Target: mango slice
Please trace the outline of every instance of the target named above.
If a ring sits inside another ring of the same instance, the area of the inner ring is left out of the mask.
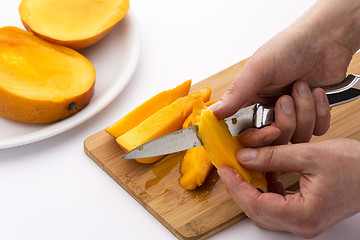
[[[179,179],[179,185],[186,190],[193,190],[202,185],[205,181],[207,177],[211,172],[213,168],[213,166],[207,153],[203,146],[196,147],[186,150],[184,158],[181,162],[180,169],[181,176]],[[193,110],[191,114],[187,119],[191,118],[191,125],[197,124],[200,120],[202,110],[206,109],[209,106],[203,102],[202,99],[195,99],[193,102]]]
[[[182,128],[186,128],[192,126],[194,124],[198,123],[198,120],[197,122],[193,122],[194,118],[193,117],[194,114],[197,116],[195,117],[200,119],[201,115],[201,112],[203,109],[196,109],[196,111],[194,107],[193,111],[184,122]],[[205,106],[204,110],[207,106],[208,107],[217,102],[218,101],[215,100],[211,101],[205,102]],[[195,114],[194,112],[195,110]],[[200,115],[198,115],[199,113]]]
[[[189,80],[175,88],[159,93],[136,108],[114,124],[106,129],[108,133],[116,138],[124,134],[136,126],[156,112],[172,103],[177,99],[184,96],[188,95],[191,85],[191,80]]]
[[[192,93],[184,97],[178,99],[169,105],[163,108],[157,112],[146,119],[134,128],[122,135],[116,139],[117,143],[127,152],[142,144],[154,139],[165,135],[170,133],[181,129],[183,123],[188,116],[192,110],[192,100],[199,98],[201,98],[205,101],[209,101],[211,93],[211,88],[205,88],[203,89]],[[162,156],[158,156],[156,157],[147,158],[139,159],[135,159],[139,162],[144,163],[152,163],[162,158]]]
[[[188,190],[194,190],[198,187],[203,185],[207,177],[211,173],[213,166],[206,151],[202,146],[197,147],[186,150],[185,156],[181,162],[180,172],[181,176],[179,179],[179,184],[183,189]]]
[[[75,49],[80,49],[92,45],[101,39],[125,16],[129,8],[129,0],[51,0],[22,0],[19,7],[20,16],[25,28],[40,37],[48,41]]]
[[[93,96],[95,79],[95,70],[92,64],[83,56],[77,52],[69,48],[52,44],[39,38],[28,32],[15,27],[4,27],[0,29],[0,115],[7,118],[19,121],[31,123],[48,123],[60,120],[76,113],[85,107]]]
[[[227,126],[223,120],[218,120],[211,110],[204,110],[202,112],[200,121],[198,125],[198,135],[204,145],[203,145],[209,156],[211,161],[216,168],[223,166],[228,166],[234,168],[240,175],[243,180],[251,184],[257,188],[262,188],[266,186],[266,180],[262,172],[246,169],[239,164],[236,158],[236,153],[243,147],[231,134]]]

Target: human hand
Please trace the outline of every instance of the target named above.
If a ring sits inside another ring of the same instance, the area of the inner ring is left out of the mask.
[[[328,228],[342,220],[351,216],[360,211],[360,194],[358,190],[360,181],[360,142],[349,139],[334,139],[321,142],[253,148],[244,148],[238,152],[237,157],[242,166],[251,169],[267,172],[275,172],[280,171],[300,173],[300,192],[291,194],[261,193],[248,183],[243,181],[234,170],[228,167],[219,167],[218,172],[224,183],[227,190],[246,215],[252,219],[257,226],[271,230],[288,231],[305,238],[315,237]]]
[[[217,104],[210,107],[218,118],[224,118],[230,116],[242,107],[258,102],[263,103],[274,103],[278,97],[284,94],[290,94],[292,86],[295,82],[300,80],[306,83],[311,87],[316,87],[330,85],[342,81],[346,75],[347,68],[353,55],[359,47],[360,30],[360,2],[353,0],[340,1],[336,0],[320,0],[294,23],[274,37],[258,50],[249,60],[244,68],[236,78]],[[313,123],[318,126],[322,125],[316,117],[316,111],[312,110],[313,115],[307,114],[308,119],[302,118],[297,105],[295,104],[297,116],[297,126],[303,126],[303,129],[296,129],[293,135],[294,142],[305,142],[309,140],[309,131],[314,130],[311,134],[320,135],[324,133],[323,129],[312,128]],[[313,92],[315,106],[309,106],[318,110],[318,99],[324,98],[324,94],[317,89],[317,93]],[[301,131],[307,127],[305,136],[301,136]],[[282,133],[281,137],[285,138],[288,133]],[[313,121],[312,124],[303,124],[302,119],[307,123]]]
[[[251,147],[257,147],[271,145],[287,144],[289,142],[296,143],[307,142],[311,139],[312,135],[322,135],[327,131],[330,125],[330,110],[328,100],[323,89],[317,88],[311,91],[307,83],[300,81],[296,81],[293,85],[291,96],[285,95],[278,99],[275,105],[275,121],[271,126],[260,129],[247,129],[240,133],[240,139],[245,147],[249,141]],[[273,136],[277,134],[276,138]]]

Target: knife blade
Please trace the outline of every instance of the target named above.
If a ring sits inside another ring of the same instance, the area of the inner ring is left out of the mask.
[[[168,154],[185,150],[203,145],[201,141],[197,136],[198,128],[196,125],[177,131],[153,140],[139,146],[129,152],[122,157],[124,159],[133,159],[144,158]],[[223,119],[228,126],[229,130],[233,136],[238,135],[243,130],[249,128],[261,128],[269,125],[274,122],[274,106],[265,106],[259,103],[243,108],[230,117]],[[334,107],[354,100],[360,98],[360,76],[350,74],[340,83],[334,85],[323,87],[329,100],[330,107]]]

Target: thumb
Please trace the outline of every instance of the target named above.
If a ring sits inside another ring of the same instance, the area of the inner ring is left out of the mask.
[[[269,75],[268,70],[263,67],[265,65],[259,64],[259,60],[256,55],[250,58],[240,73],[233,81],[229,87],[218,102],[209,107],[214,113],[218,118],[222,119],[230,116],[237,112],[241,108],[253,98],[255,94],[259,92],[262,86],[263,86]]]
[[[261,148],[245,148],[241,150],[237,153],[237,158],[241,165],[247,168],[267,172],[275,172],[279,171],[292,172],[300,172],[305,173],[308,169],[312,169],[313,165],[313,162],[311,158],[311,144],[305,143],[304,144],[282,145],[265,147]]]

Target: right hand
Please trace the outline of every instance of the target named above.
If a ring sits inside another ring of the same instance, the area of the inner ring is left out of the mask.
[[[263,46],[253,55],[225,93],[219,102],[210,108],[218,118],[222,119],[232,115],[240,108],[258,102],[266,104],[273,104],[281,95],[294,93],[298,95],[305,93],[302,99],[292,94],[294,100],[296,116],[296,129],[290,138],[295,142],[306,142],[311,138],[312,134],[321,135],[326,132],[328,125],[323,123],[330,120],[323,117],[318,119],[319,108],[324,115],[324,105],[325,93],[319,89],[312,92],[312,99],[308,99],[309,91],[305,83],[311,87],[317,87],[335,84],[341,81],[345,78],[348,66],[354,53],[359,49],[360,27],[353,27],[360,24],[359,14],[360,8],[360,2],[352,0],[343,1],[335,0],[318,0],[312,8],[294,23],[278,34]],[[289,98],[280,99],[280,106],[291,106]],[[289,132],[282,131],[282,139],[288,138]],[[342,16],[347,13],[346,19]],[[302,100],[297,103],[296,99]],[[352,11],[348,12],[351,7]]]

